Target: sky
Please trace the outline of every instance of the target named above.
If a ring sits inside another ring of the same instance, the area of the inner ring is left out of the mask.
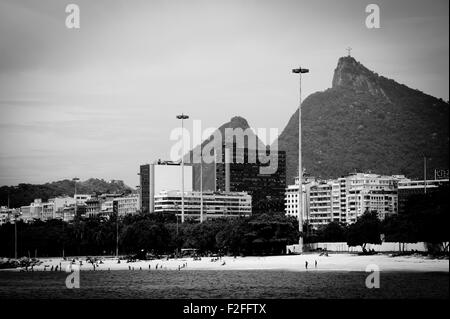
[[[193,120],[200,120],[203,128],[218,127],[235,116],[243,116],[253,128],[277,128],[280,134],[298,105],[298,77],[290,71],[299,66],[309,68],[311,72],[303,77],[303,96],[329,88],[339,57],[347,55],[346,48],[350,46],[355,59],[377,73],[439,98],[449,99],[449,1],[372,0],[368,1],[342,0],[297,1],[291,0],[121,0],[72,1],[44,0],[0,0],[0,185],[15,185],[19,183],[44,183],[73,177],[86,178],[120,179],[133,188],[138,184],[139,165],[159,159],[168,159],[174,142],[170,140],[171,131],[181,125],[175,116],[183,112],[190,116],[185,127],[191,131]],[[380,7],[380,29],[368,29],[365,24],[366,16],[365,7],[374,2]],[[80,7],[80,29],[68,29],[65,24],[67,14],[64,9],[71,2]]]

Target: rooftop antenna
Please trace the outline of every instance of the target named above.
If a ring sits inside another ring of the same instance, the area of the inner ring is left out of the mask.
[[[349,46],[346,50],[348,51],[348,57],[351,57],[351,52],[352,48],[350,47]]]

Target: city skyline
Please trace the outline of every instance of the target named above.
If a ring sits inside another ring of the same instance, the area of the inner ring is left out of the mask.
[[[303,97],[331,87],[331,80],[338,58],[347,54],[346,47],[353,47],[352,55],[363,64],[385,76],[448,101],[448,1],[437,1],[433,7],[421,2],[401,1],[378,1],[381,12],[381,30],[367,29],[364,22],[367,15],[364,4],[352,0],[339,3],[324,1],[314,4],[298,1],[285,1],[275,4],[269,1],[217,2],[191,1],[188,5],[181,2],[138,1],[131,7],[115,2],[93,4],[86,1],[77,1],[81,11],[81,29],[71,30],[65,28],[65,4],[54,1],[31,2],[1,1],[0,6],[0,133],[2,137],[0,160],[0,184],[43,183],[77,176],[84,180],[89,178],[120,179],[133,188],[138,182],[138,168],[140,164],[169,158],[170,131],[179,125],[174,115],[184,112],[201,121],[204,127],[217,127],[235,115],[246,117],[252,127],[278,128],[280,134],[297,106],[297,81],[289,71],[301,63],[312,70],[303,84]]]

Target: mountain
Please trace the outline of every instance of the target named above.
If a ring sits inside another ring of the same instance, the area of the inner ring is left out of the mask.
[[[0,187],[0,206],[6,206],[8,202],[8,192],[10,197],[10,207],[18,207],[28,205],[36,198],[41,198],[44,202],[53,197],[66,195],[70,196],[74,196],[74,182],[68,179],[39,185],[35,184],[28,184],[22,183],[16,186],[4,186]],[[117,194],[133,192],[133,189],[126,185],[120,180],[113,180],[109,182],[102,179],[91,178],[85,181],[81,181],[77,182],[77,193],[82,194],[107,193]]]
[[[252,130],[248,130],[250,127],[246,119],[239,116],[235,116],[228,122],[219,127],[213,134],[200,145],[197,146],[186,155],[185,162],[189,161],[194,163],[194,154],[200,154],[200,146],[203,150],[207,144],[213,141],[215,133],[219,132],[221,137],[221,144],[231,141],[227,139],[226,132],[227,128],[235,130],[236,129],[241,129],[247,133],[248,138],[244,141],[244,145],[248,147],[248,139],[255,141],[257,146],[261,149],[265,146]],[[213,162],[209,164],[205,163],[203,165],[203,190],[215,190],[215,166]],[[193,164],[193,190],[200,190],[200,164]]]
[[[333,76],[332,87],[326,91],[313,93],[302,102],[302,161],[307,173],[320,178],[335,178],[355,171],[385,174],[403,174],[411,178],[423,179],[423,159],[424,153],[429,158],[427,178],[433,178],[434,168],[448,168],[449,156],[449,103],[381,76],[365,67],[352,57],[343,57],[339,60]],[[280,150],[285,150],[287,158],[287,180],[290,185],[298,173],[298,109],[292,116],[278,140]]]

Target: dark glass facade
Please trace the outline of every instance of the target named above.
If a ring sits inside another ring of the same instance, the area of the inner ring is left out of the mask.
[[[270,152],[267,150],[265,155],[270,156],[273,165],[276,156],[277,166],[270,174],[261,173],[261,167],[271,167],[271,162],[265,163],[262,161],[260,156],[256,156],[258,151],[246,149],[237,149],[234,145],[230,160],[230,191],[234,191],[239,192],[244,191],[249,193],[252,197],[252,210],[254,214],[269,212],[284,212],[284,198],[286,186],[286,155],[284,151]],[[222,153],[222,161],[216,164],[216,191],[225,191],[226,187],[225,182],[225,150]],[[264,150],[260,150],[259,152],[264,152]]]
[[[141,202],[141,211],[147,213],[149,212],[150,200],[150,164],[140,165],[140,180]]]

